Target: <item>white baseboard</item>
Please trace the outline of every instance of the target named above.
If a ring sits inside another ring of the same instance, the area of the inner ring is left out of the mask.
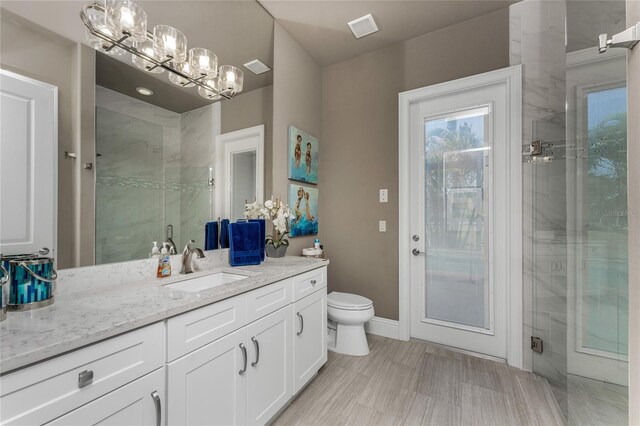
[[[399,339],[399,326],[397,320],[391,320],[384,318],[374,316],[370,321],[365,324],[365,329],[367,333],[373,334],[381,336],[395,339]]]

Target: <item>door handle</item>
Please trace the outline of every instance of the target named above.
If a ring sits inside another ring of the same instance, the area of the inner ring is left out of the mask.
[[[243,356],[243,370],[242,368],[239,372],[239,375],[244,375],[247,369],[247,355],[246,346],[245,348],[244,344],[240,343],[239,346],[242,352]]]
[[[251,363],[251,366],[254,367],[258,364],[260,356],[260,354],[259,343],[255,337],[252,337],[251,339],[254,344],[254,345],[256,352],[256,357],[255,361]]]
[[[154,402],[156,415],[156,426],[161,426],[162,422],[162,418],[161,401],[159,395],[157,391],[153,391],[151,394],[152,397]]]
[[[304,323],[303,316],[299,313],[301,312],[297,312],[297,315],[300,320],[300,323],[301,327],[299,332],[297,332],[298,337],[299,336],[303,333],[304,327]]]
[[[415,248],[412,250],[412,254],[415,256],[427,255],[426,254],[426,252],[421,252],[419,249]]]

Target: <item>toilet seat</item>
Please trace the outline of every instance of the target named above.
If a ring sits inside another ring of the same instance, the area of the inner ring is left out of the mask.
[[[335,291],[328,294],[327,299],[327,306],[335,309],[356,311],[367,310],[373,307],[373,302],[369,299],[365,297],[349,293],[335,292]]]

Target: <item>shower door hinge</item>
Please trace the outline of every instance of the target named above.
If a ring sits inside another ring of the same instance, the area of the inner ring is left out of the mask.
[[[541,338],[537,337],[531,336],[531,348],[534,352],[541,353],[543,352],[543,341]]]
[[[530,150],[529,154],[532,156],[538,156],[542,154],[542,144],[540,140],[535,140],[537,141],[532,141],[530,145]]]

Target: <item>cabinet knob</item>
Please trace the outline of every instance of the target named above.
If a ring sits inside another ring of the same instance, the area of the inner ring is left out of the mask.
[[[92,370],[85,370],[81,372],[80,371],[78,378],[78,385],[81,389],[82,388],[91,384],[92,383],[94,374]]]
[[[315,286],[317,282],[315,279],[313,280],[310,281],[310,282],[312,286]]]

